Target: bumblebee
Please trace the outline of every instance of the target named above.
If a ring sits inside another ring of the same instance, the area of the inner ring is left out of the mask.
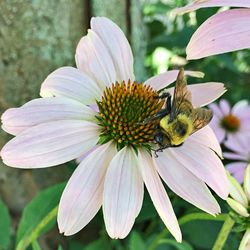
[[[176,147],[181,146],[188,137],[189,136],[205,126],[209,123],[213,116],[213,114],[211,110],[204,108],[194,108],[192,104],[191,92],[188,90],[186,80],[184,75],[184,71],[182,68],[179,73],[176,81],[176,85],[174,90],[173,101],[171,101],[172,96],[168,92],[161,95],[157,96],[157,98],[166,99],[165,107],[153,116],[148,118],[144,122],[144,124],[148,123],[152,121],[159,120],[159,123],[157,123],[154,138],[156,144],[158,144],[159,148],[155,150],[154,149],[155,153],[160,152],[167,148],[172,147]]]

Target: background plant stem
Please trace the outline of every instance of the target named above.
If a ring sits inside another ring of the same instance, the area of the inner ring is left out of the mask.
[[[212,250],[221,250],[226,242],[227,239],[235,222],[231,219],[232,218],[228,215],[220,231],[213,247]]]

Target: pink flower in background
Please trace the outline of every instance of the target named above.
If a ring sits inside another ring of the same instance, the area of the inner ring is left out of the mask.
[[[186,50],[188,60],[204,58],[209,56],[242,49],[250,48],[250,8],[250,0],[196,0],[191,4],[181,8],[174,11],[180,13],[185,13],[191,11],[197,10],[201,8],[212,7],[228,6],[237,7],[245,7],[246,9],[241,8],[237,9],[227,10],[216,14],[206,20],[196,31],[191,38]]]
[[[164,223],[177,241],[181,241],[181,232],[170,201],[161,180],[160,176],[175,193],[189,202],[209,213],[216,214],[220,212],[220,208],[207,186],[213,189],[221,198],[226,199],[228,192],[228,182],[223,165],[216,153],[221,156],[220,146],[212,130],[207,126],[190,136],[181,147],[167,149],[154,159],[148,151],[154,131],[152,124],[138,126],[138,123],[160,109],[163,103],[154,98],[157,91],[175,81],[179,71],[173,70],[151,78],[143,84],[134,81],[132,51],[123,33],[118,26],[108,19],[103,17],[91,18],[91,28],[86,36],[81,39],[76,50],[76,60],[77,68],[65,67],[57,69],[46,78],[41,87],[41,98],[28,102],[21,107],[7,110],[2,116],[2,129],[16,136],[1,149],[1,156],[5,164],[19,168],[40,168],[58,165],[77,158],[87,153],[71,177],[62,195],[59,206],[58,221],[60,232],[69,235],[75,234],[88,224],[102,206],[107,233],[113,238],[125,238],[130,231],[141,209],[145,184],[154,205]],[[207,83],[188,86],[192,94],[192,103],[197,107],[210,103],[224,93],[224,86],[220,83]],[[98,101],[98,111],[91,108]],[[185,71],[189,76],[197,73]],[[172,93],[174,89],[168,89]]]
[[[250,162],[250,135],[247,138],[247,136],[240,139],[242,140],[236,140],[232,143],[230,143],[226,142],[225,145],[228,149],[232,151],[233,152],[226,152],[222,155],[227,159],[234,160],[235,162],[230,163],[226,165],[226,167],[231,174],[237,179],[239,183],[243,183],[245,170],[247,166]]]
[[[238,102],[232,108],[227,100],[222,100],[217,104],[212,104],[208,106],[213,110],[214,114],[213,118],[210,124],[214,131],[220,143],[227,141],[227,145],[233,145],[237,141],[241,139],[241,137],[245,137],[250,135],[250,107],[247,101],[243,100]]]

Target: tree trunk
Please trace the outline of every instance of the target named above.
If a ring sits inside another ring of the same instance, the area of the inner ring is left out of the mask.
[[[0,70],[1,74],[0,83],[0,113],[11,107],[17,107],[34,98],[39,98],[39,93],[40,85],[49,73],[58,68],[64,66],[75,66],[74,57],[76,45],[82,36],[86,34],[91,16],[105,16],[111,19],[119,25],[125,33],[132,44],[133,53],[135,57],[135,71],[138,81],[144,80],[146,77],[143,63],[144,59],[145,45],[145,31],[142,20],[141,8],[141,0],[111,0],[107,1],[97,0],[88,1],[76,0],[59,0],[55,1],[45,0],[6,0],[0,2]],[[70,174],[65,166],[34,170],[23,170],[7,167],[0,161],[1,168],[0,173],[0,194],[2,198],[8,206],[12,214],[19,216],[23,208],[34,196],[37,191],[43,188],[63,180],[68,180]],[[0,149],[11,137],[3,131],[0,131]]]

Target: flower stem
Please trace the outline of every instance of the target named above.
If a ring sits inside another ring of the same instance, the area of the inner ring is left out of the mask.
[[[36,240],[44,228],[56,218],[58,210],[58,206],[57,206],[51,210],[41,221],[33,230],[28,236],[23,238],[18,244],[16,248],[16,250],[25,250],[32,242]]]
[[[235,220],[231,219],[230,215],[228,215],[221,229],[214,245],[212,249],[213,250],[221,250],[226,242],[227,239],[235,222],[233,221]]]
[[[192,214],[185,215],[179,219],[179,224],[180,226],[185,224],[193,220],[203,220],[220,221],[225,221],[227,217],[227,215],[226,214],[222,214],[218,215],[215,217],[211,215],[204,213],[190,213]],[[152,242],[149,246],[148,250],[153,250],[158,246],[159,242],[169,234],[169,231],[166,229],[164,229]]]

